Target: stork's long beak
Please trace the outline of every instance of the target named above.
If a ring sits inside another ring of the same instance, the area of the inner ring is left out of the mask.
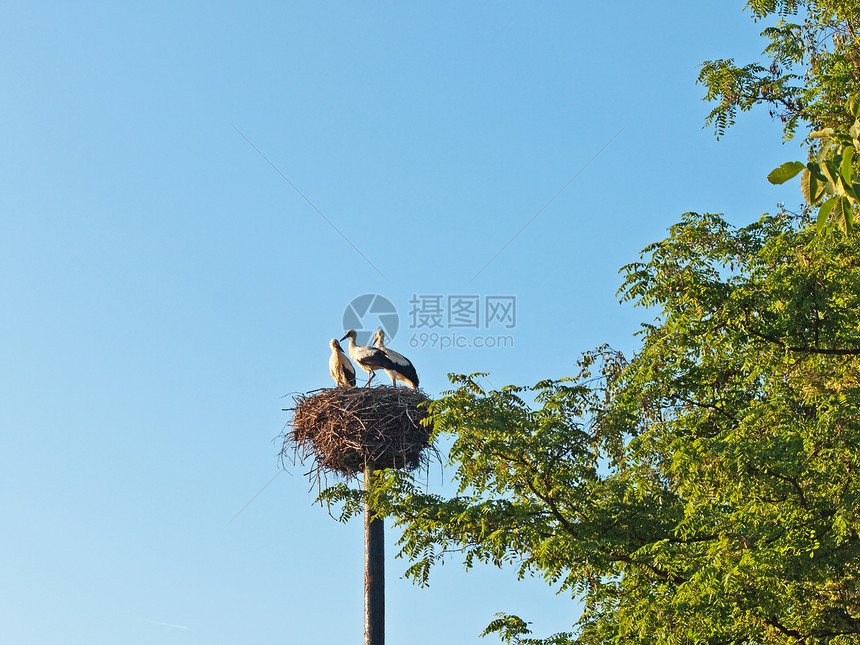
[[[342,338],[340,340],[342,341],[347,339],[348,338],[348,334],[346,335]]]

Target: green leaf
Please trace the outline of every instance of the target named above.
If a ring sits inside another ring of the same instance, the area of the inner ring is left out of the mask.
[[[816,225],[818,231],[821,232],[825,226],[829,215],[834,206],[837,198],[833,197],[823,203],[819,210]]]
[[[848,198],[852,205],[857,203],[857,194],[854,189],[853,184],[846,183],[840,175],[839,181],[839,185],[840,193],[844,196]]]
[[[855,119],[855,121],[852,125],[849,130],[849,134],[853,139],[857,139],[860,134],[860,119]]]
[[[836,166],[833,162],[828,160],[821,164],[820,167],[821,171],[827,180],[825,191],[829,194],[833,195],[837,193],[837,183],[838,171]]]
[[[840,196],[834,199],[836,199],[832,212],[832,216],[834,220],[840,227],[846,235],[850,235],[853,229],[852,212],[852,207],[848,198],[844,196]]]
[[[817,152],[816,160],[819,164],[823,163],[826,159],[827,155],[833,144],[831,140],[825,140],[821,145]]]
[[[835,131],[832,127],[828,127],[821,130],[811,132],[809,136],[811,138],[828,138],[834,135]]]
[[[846,148],[843,152],[843,157],[840,170],[843,180],[849,186],[853,179],[853,167],[852,162],[854,154],[854,148]]]
[[[860,118],[860,94],[850,97],[846,104],[846,107],[849,112],[850,113],[857,118]]]
[[[812,206],[817,202],[824,190],[824,182],[820,181],[812,171],[807,167],[804,171],[801,177],[801,187],[802,193],[808,204]]]
[[[801,162],[795,161],[784,163],[770,173],[767,177],[768,181],[773,184],[781,184],[796,176],[800,171],[805,169],[806,165]]]

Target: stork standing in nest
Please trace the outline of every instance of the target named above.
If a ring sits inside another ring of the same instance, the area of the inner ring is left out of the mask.
[[[349,330],[341,340],[349,339],[348,350],[349,356],[355,363],[369,374],[368,380],[365,386],[369,385],[377,369],[391,370],[395,370],[396,366],[386,355],[383,351],[373,347],[367,346],[360,346],[355,343],[356,334],[355,330]]]
[[[410,360],[397,352],[387,348],[384,344],[385,335],[381,328],[375,332],[374,339],[374,346],[378,349],[385,353],[386,357],[394,364],[395,369],[385,369],[386,374],[391,378],[393,387],[397,387],[397,381],[401,381],[413,389],[418,390],[419,380],[416,370]]]
[[[332,353],[329,362],[330,375],[335,380],[337,387],[348,386],[356,387],[356,375],[355,368],[345,354],[337,339],[332,338],[330,342]]]

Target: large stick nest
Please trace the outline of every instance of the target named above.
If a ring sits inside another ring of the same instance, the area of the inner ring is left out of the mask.
[[[430,415],[426,405],[430,399],[420,391],[399,387],[379,386],[374,388],[360,387],[338,387],[295,396],[290,430],[285,432],[281,455],[282,461],[296,457],[303,463],[309,458],[313,460],[313,469],[307,474],[318,477],[329,473],[351,477],[363,472],[366,464],[375,469],[394,468],[414,470],[427,464],[426,452],[432,427],[421,422]]]

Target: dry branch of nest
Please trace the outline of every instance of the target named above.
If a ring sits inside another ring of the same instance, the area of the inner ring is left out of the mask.
[[[426,464],[431,427],[420,423],[430,415],[426,405],[430,399],[420,391],[379,385],[373,388],[357,387],[337,387],[295,396],[291,429],[285,432],[281,453],[282,463],[297,456],[300,461],[313,460],[313,467],[309,474],[318,477],[330,473],[351,477],[363,472],[366,463],[375,469],[394,468],[413,470]]]

